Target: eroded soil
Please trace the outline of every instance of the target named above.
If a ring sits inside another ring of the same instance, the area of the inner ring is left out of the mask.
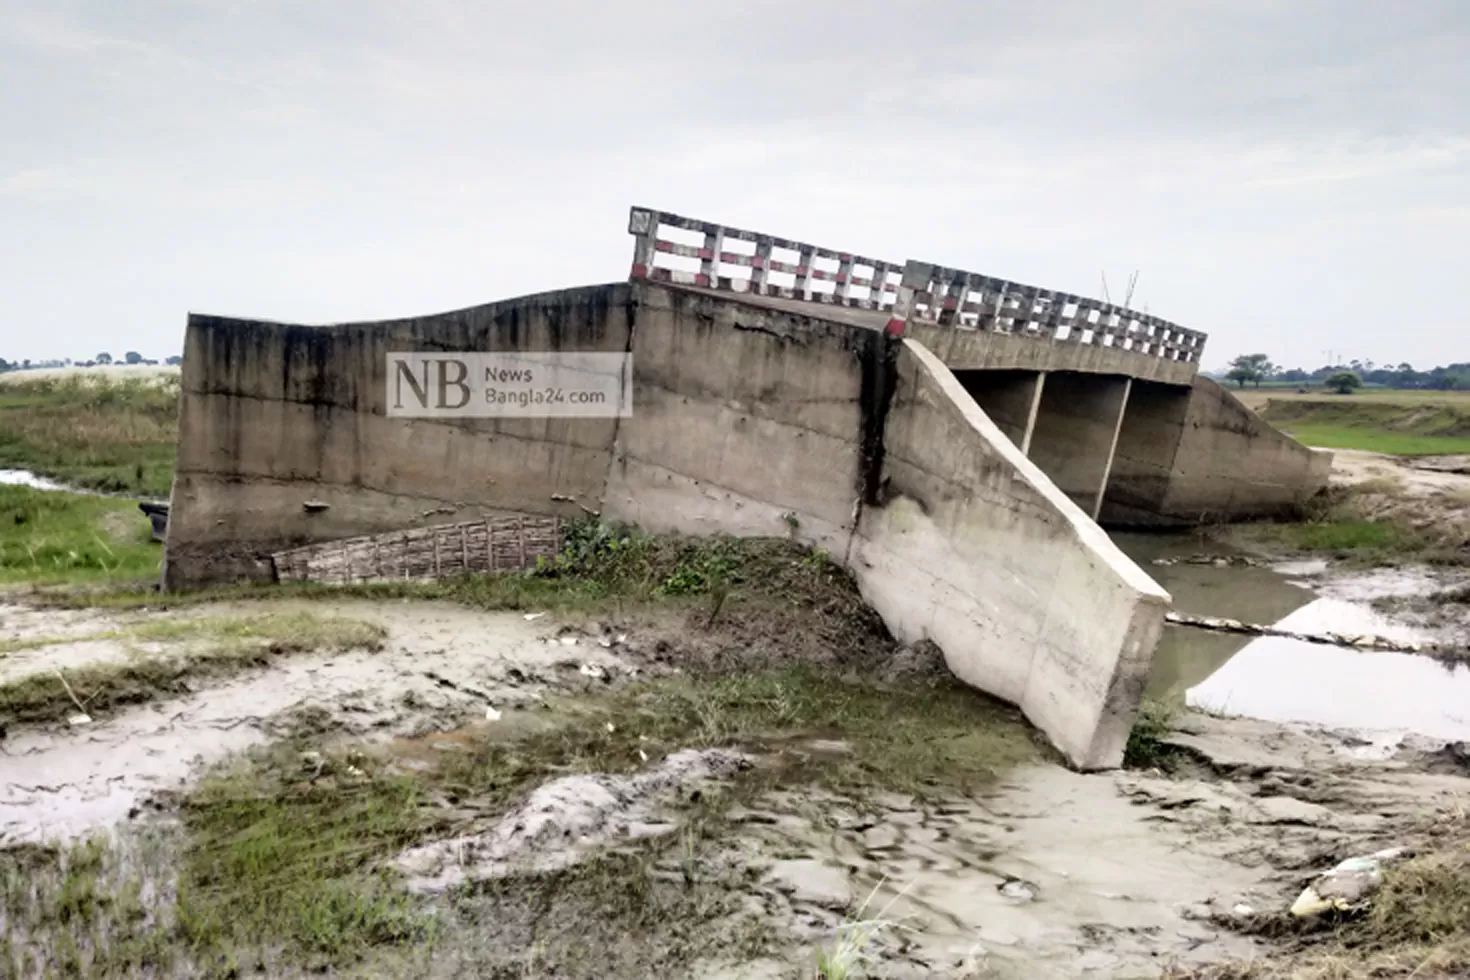
[[[140,891],[145,921],[173,931],[167,904],[193,829],[191,800],[206,769],[246,750],[276,747],[291,769],[278,783],[319,809],[418,780],[416,820],[373,863],[396,883],[395,914],[428,916],[429,933],[378,930],[367,944],[296,959],[284,938],[234,962],[241,973],[279,976],[313,968],[344,976],[807,977],[866,920],[851,958],[873,977],[1006,977],[1155,976],[1167,966],[1247,957],[1260,949],[1237,925],[1288,905],[1307,879],[1344,857],[1422,840],[1442,814],[1464,813],[1470,792],[1463,752],[1417,737],[1383,744],[1355,735],[1191,714],[1164,741],[1161,769],[1078,775],[1013,733],[996,736],[1010,748],[993,781],[951,780],[942,764],[920,781],[868,734],[802,730],[803,695],[774,682],[749,704],[785,727],[776,739],[728,724],[695,684],[685,695],[693,725],[671,726],[636,711],[584,718],[578,705],[681,676],[745,640],[632,616],[610,623],[474,610],[444,603],[313,600],[310,609],[382,625],[388,638],[381,652],[301,653],[80,724],[10,725],[0,745],[0,833],[12,857],[23,844],[104,833],[132,867],[143,839],[156,884]],[[86,661],[121,662],[138,654],[115,641],[77,639],[175,614],[38,611],[18,602],[0,609],[0,635],[11,641],[56,640],[0,657],[3,684]],[[76,926],[23,913],[41,892],[11,893],[0,921],[6,952],[41,975],[65,973],[55,936]],[[888,651],[884,677],[858,677],[840,660],[827,668],[834,684],[934,685],[942,669],[925,650]],[[433,774],[496,760],[517,777],[481,797]],[[191,954],[149,961],[156,975],[210,975],[217,965]],[[257,602],[201,607],[190,615],[234,616],[289,611],[309,604]],[[105,933],[85,932],[82,961],[110,967]],[[976,699],[975,726],[1016,726]],[[560,747],[555,732],[579,724],[582,742]],[[556,748],[543,770],[527,744]],[[616,756],[590,738],[605,725]],[[924,720],[896,717],[906,733]]]

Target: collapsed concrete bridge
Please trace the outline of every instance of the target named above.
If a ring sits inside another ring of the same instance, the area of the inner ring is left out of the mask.
[[[1080,768],[1118,765],[1169,602],[1168,594],[1113,545],[1096,520],[1163,525],[1288,511],[1324,486],[1329,460],[1278,433],[1197,372],[1205,335],[1110,304],[913,261],[897,264],[635,207],[629,221],[636,248],[630,281],[553,292],[424,317],[316,328],[191,314],[185,344],[178,461],[167,532],[165,587],[281,578],[272,556],[297,546],[462,521],[600,515],[658,531],[794,536],[843,562],[897,637],[936,641],[957,677],[1016,704]],[[503,351],[631,353],[630,412],[612,417],[404,417],[389,411],[389,354]]]

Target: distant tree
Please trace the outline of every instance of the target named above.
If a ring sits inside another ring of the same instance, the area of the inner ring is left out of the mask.
[[[3,358],[0,358],[0,372],[8,371],[14,368],[12,364]]]
[[[133,365],[141,363],[143,359],[142,355],[138,352],[134,351],[127,351],[124,356],[125,364]]]
[[[170,355],[165,360],[165,364],[172,366],[177,366],[181,364],[182,358],[177,355]]]
[[[113,363],[112,357],[108,352],[103,352],[96,355],[95,360],[98,365],[109,365]]]
[[[1357,373],[1350,371],[1340,371],[1327,378],[1325,382],[1326,386],[1340,394],[1349,394],[1354,390],[1362,386],[1362,382]]]
[[[21,364],[22,369],[28,370],[32,368],[32,363],[31,359],[24,359]]]
[[[1239,355],[1230,363],[1230,369],[1226,375],[1227,379],[1234,381],[1241,387],[1248,381],[1259,387],[1261,381],[1270,377],[1278,370],[1266,354],[1255,353]]]

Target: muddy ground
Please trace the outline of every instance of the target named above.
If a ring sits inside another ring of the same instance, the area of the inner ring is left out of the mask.
[[[216,601],[176,608],[67,609],[20,591],[0,603],[0,976],[722,977],[1158,977],[1281,955],[1281,914],[1313,876],[1343,859],[1394,847],[1433,851],[1470,813],[1470,752],[1452,737],[1307,724],[1182,711],[1142,737],[1131,768],[1101,775],[1070,772],[1013,711],[950,682],[935,650],[898,648],[810,556],[780,559],[827,584],[795,609],[781,587],[774,607],[711,586],[687,601],[630,607],[599,599],[576,609],[489,611],[451,602],[378,596]],[[1455,570],[1408,569],[1415,587],[1375,589],[1371,572],[1316,560],[1290,568],[1322,601],[1367,603],[1406,629],[1433,604],[1437,631],[1463,624],[1466,605],[1418,602],[1447,588]],[[1200,666],[1176,667],[1185,687],[1252,655],[1232,650]],[[1434,475],[1422,498],[1457,506],[1464,488]],[[1347,460],[1340,480],[1382,480],[1384,463]],[[1237,590],[1203,580],[1202,601]]]
[[[328,966],[342,975],[575,976],[811,976],[820,953],[841,945],[844,921],[883,913],[866,947],[871,977],[1154,976],[1165,966],[1251,956],[1259,944],[1230,926],[1230,919],[1287,906],[1309,876],[1345,856],[1414,842],[1437,817],[1470,806],[1470,779],[1452,752],[1413,741],[1370,755],[1353,735],[1189,714],[1164,741],[1170,769],[1078,775],[1031,746],[986,785],[962,789],[939,779],[918,793],[882,788],[882,773],[861,788],[794,779],[759,783],[752,793],[733,793],[715,832],[690,843],[691,797],[722,792],[750,768],[839,764],[853,749],[838,732],[798,732],[779,744],[698,736],[686,747],[657,742],[607,775],[577,764],[538,775],[542,788],[502,806],[449,797],[428,802],[452,833],[426,835],[383,861],[405,875],[415,908],[448,922],[431,947],[372,945]],[[206,768],[254,747],[288,745],[305,772],[319,764],[345,795],[355,783],[422,773],[485,739],[508,739],[560,716],[566,702],[676,674],[679,656],[667,629],[471,610],[445,603],[312,601],[310,611],[377,624],[388,636],[381,652],[304,653],[81,723],[11,726],[0,746],[5,773],[0,824],[6,846],[103,834],[123,853],[181,830],[180,808]],[[46,641],[2,659],[7,684],[29,673],[171,653],[167,642],[139,651],[97,632],[126,632],[170,612],[66,612],[12,603],[0,609],[0,632],[9,642]],[[627,941],[593,955],[576,943],[597,903],[565,883],[569,868],[633,860],[644,887],[667,891],[667,920],[639,915],[606,931]],[[64,973],[52,926],[27,924],[19,902],[5,906],[8,951]],[[201,606],[191,617],[295,613],[306,602]],[[897,685],[934,675],[922,652],[903,651]],[[276,941],[257,961],[277,976],[299,965]],[[506,917],[516,895],[545,907]],[[169,967],[183,976],[206,968],[183,957]],[[154,871],[165,883],[178,873],[165,858]],[[527,882],[558,879],[552,894]],[[638,716],[604,723],[639,728]],[[106,966],[108,952],[80,953]],[[358,762],[335,770],[350,749]],[[154,890],[161,903],[177,885]]]

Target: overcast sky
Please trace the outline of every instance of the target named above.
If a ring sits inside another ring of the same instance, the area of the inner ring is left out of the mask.
[[[1461,293],[1470,264],[1470,4],[1462,0],[952,0],[946,3],[653,0],[543,0],[523,4],[435,0],[0,0],[0,356],[12,359],[179,351],[189,310],[317,323],[427,313],[559,287],[625,278],[631,255],[626,208],[635,203],[894,259],[917,258],[1095,296],[1105,269],[1116,295],[1132,270],[1141,271],[1134,305],[1210,334],[1205,366],[1257,349],[1285,365],[1318,366],[1327,353],[1423,366],[1470,358],[1470,299]]]

